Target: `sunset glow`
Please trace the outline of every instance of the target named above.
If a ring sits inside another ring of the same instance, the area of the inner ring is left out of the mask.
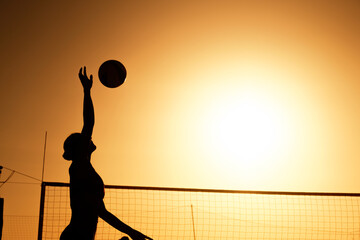
[[[2,157],[0,165],[42,179],[44,134],[48,133],[44,171],[44,181],[69,182],[69,162],[62,158],[64,141],[70,133],[82,131],[82,89],[77,75],[81,66],[86,66],[88,73],[94,76],[92,94],[95,110],[95,125],[92,138],[98,149],[93,153],[92,164],[106,184],[142,186],[207,188],[216,189],[342,192],[360,192],[360,85],[359,76],[360,48],[360,5],[358,0],[276,1],[229,0],[179,1],[154,0],[150,1],[112,1],[92,2],[62,1],[55,4],[51,1],[4,1],[0,3],[1,60],[0,83],[2,116],[0,120],[2,140],[0,146]],[[39,184],[24,184],[30,180],[15,174],[2,188],[0,192],[5,199],[4,215],[37,215],[40,192]],[[115,89],[104,88],[97,76],[99,67],[105,60],[116,59],[124,64],[128,75],[123,85]],[[2,169],[1,182],[11,175],[11,171]]]

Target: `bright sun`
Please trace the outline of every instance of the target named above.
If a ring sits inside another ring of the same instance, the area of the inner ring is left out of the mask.
[[[217,168],[224,168],[228,173],[235,172],[241,169],[249,175],[259,174],[260,169],[268,168],[273,165],[278,155],[284,149],[288,139],[288,123],[284,110],[278,102],[267,94],[258,90],[254,91],[249,89],[237,94],[229,94],[218,99],[210,106],[206,116],[206,122],[202,127],[205,138],[205,144],[218,163]]]

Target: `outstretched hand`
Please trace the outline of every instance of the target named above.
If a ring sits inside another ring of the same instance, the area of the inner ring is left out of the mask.
[[[130,236],[132,240],[144,240],[148,239],[149,240],[153,240],[153,239],[145,235],[138,231],[134,230],[133,232],[128,235]]]
[[[91,74],[89,79],[86,72],[86,66],[84,67],[84,71],[83,73],[83,68],[80,68],[79,74],[79,78],[85,91],[87,90],[88,92],[91,88],[93,83],[93,77]]]

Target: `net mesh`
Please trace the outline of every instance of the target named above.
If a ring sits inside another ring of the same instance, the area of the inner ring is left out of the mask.
[[[9,240],[16,240],[23,239],[21,240],[30,239],[36,239],[37,233],[37,226],[39,217],[37,216],[12,215],[4,215],[3,218],[4,226],[3,224],[2,238],[0,238],[0,239]]]
[[[107,209],[128,225],[155,239],[162,240],[193,240],[232,239],[360,239],[360,195],[354,194],[342,194],[254,192],[213,190],[150,188],[107,186],[105,190],[106,194],[104,201]],[[44,185],[46,189],[43,207],[44,213],[43,218],[42,239],[59,239],[60,234],[69,222],[71,216],[68,184],[53,186],[49,183]],[[100,219],[95,239],[119,239],[124,235]]]

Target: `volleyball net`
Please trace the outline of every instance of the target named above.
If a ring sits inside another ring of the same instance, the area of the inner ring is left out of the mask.
[[[206,240],[265,239],[360,239],[360,194],[344,193],[275,192],[265,191],[242,191],[174,188],[139,187],[106,185],[104,202],[107,209],[128,225],[157,240]],[[38,239],[58,239],[62,231],[69,223],[71,216],[69,190],[69,183],[43,182],[42,187]],[[96,235],[97,240],[119,239],[125,235],[113,228],[102,220],[100,218]]]

